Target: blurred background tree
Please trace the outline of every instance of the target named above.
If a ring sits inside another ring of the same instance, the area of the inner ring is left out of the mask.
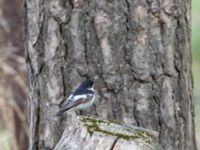
[[[0,122],[0,149],[4,150],[8,149],[17,150],[27,150],[28,142],[28,134],[26,110],[27,90],[28,92],[26,77],[26,68],[23,55],[24,52],[22,36],[22,10],[23,6],[22,4],[22,0],[0,0]],[[5,132],[4,128],[9,132]]]

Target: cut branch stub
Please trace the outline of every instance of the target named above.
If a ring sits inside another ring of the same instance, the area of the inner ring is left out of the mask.
[[[158,139],[158,132],[134,126],[130,126],[125,124],[115,122],[96,118],[83,116],[79,116],[77,120],[76,121],[76,125],[72,125],[65,129],[59,141],[56,145],[54,149],[55,150],[75,150],[80,149],[107,150],[113,149],[114,150],[125,150],[123,149],[130,150],[134,149],[141,150],[150,150],[161,149],[159,148]]]

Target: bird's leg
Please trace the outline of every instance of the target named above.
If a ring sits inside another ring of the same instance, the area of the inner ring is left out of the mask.
[[[78,110],[77,112],[76,110],[75,112],[78,117],[79,113]]]
[[[83,111],[81,110],[76,110],[75,112],[77,116],[80,115],[84,114],[83,113]]]
[[[96,108],[96,106],[93,102],[94,111],[96,116],[98,116]]]
[[[79,110],[79,114],[82,115],[84,114],[84,111],[83,110]]]

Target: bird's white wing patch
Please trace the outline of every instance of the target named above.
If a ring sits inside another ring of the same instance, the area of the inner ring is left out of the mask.
[[[84,95],[79,95],[73,96],[72,101],[75,101],[81,99],[86,99],[87,97],[87,95],[83,94]]]
[[[73,95],[72,94],[67,98],[67,102],[73,101]]]
[[[94,93],[94,87],[90,88],[86,88],[89,90],[93,91]]]

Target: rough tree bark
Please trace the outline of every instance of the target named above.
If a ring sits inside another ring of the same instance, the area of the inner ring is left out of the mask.
[[[154,130],[159,131],[159,139],[162,149],[192,150],[196,150],[194,116],[192,92],[191,53],[190,9],[191,0],[165,0],[161,1],[153,0],[121,0],[115,1],[107,0],[55,0],[51,1],[45,0],[25,0],[24,8],[25,12],[26,60],[29,72],[30,88],[29,113],[30,142],[29,149],[33,150],[38,149],[52,149],[58,141],[62,132],[67,125],[67,120],[61,120],[55,117],[58,110],[57,104],[66,96],[71,92],[72,88],[85,78],[90,78],[95,80],[97,95],[96,102],[97,108],[92,108],[81,113],[85,114],[96,115],[100,117],[115,120]]]

